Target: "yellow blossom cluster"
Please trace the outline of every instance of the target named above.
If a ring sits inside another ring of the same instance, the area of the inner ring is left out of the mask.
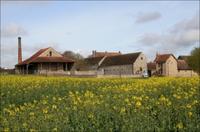
[[[0,76],[1,81],[0,90],[1,109],[0,118],[0,131],[10,132],[11,131],[28,131],[32,132],[41,131],[122,131],[200,131],[199,120],[200,103],[199,78],[170,78],[166,77],[158,78],[139,79],[127,78],[80,78],[58,77],[26,76],[6,75],[4,76]]]

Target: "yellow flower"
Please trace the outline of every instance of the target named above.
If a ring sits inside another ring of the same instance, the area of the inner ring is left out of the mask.
[[[190,109],[193,107],[189,104],[187,104],[186,107]]]
[[[30,116],[34,116],[34,112],[30,112],[29,114]]]
[[[135,106],[139,108],[142,104],[140,101],[137,101],[135,104]]]
[[[9,132],[9,128],[5,128],[4,131],[5,132]]]
[[[36,132],[36,130],[34,129],[30,129],[30,132]]]
[[[120,113],[125,113],[126,110],[124,106],[122,109],[121,107]]]
[[[23,123],[22,126],[26,128],[27,127],[27,123]]]
[[[47,109],[43,109],[43,113],[46,114],[48,113],[48,110]]]
[[[181,122],[176,125],[176,126],[178,129],[182,129],[183,127],[183,123]]]
[[[58,131],[58,129],[57,128],[53,128],[53,131]]]
[[[56,105],[52,105],[53,110],[54,109],[57,109],[57,106]]]
[[[193,114],[192,112],[188,112],[188,116],[191,118]]]
[[[93,117],[95,116],[91,113],[87,116],[91,119],[95,118]]]

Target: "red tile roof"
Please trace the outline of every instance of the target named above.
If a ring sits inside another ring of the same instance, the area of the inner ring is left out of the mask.
[[[31,62],[74,62],[74,61],[68,58],[64,57],[39,57],[34,60]]]
[[[156,57],[154,61],[154,62],[159,63],[165,63],[170,56],[173,56],[175,59],[176,61],[176,59],[173,54],[158,54],[160,55],[156,55]]]
[[[147,63],[148,70],[156,70],[156,63],[152,62],[148,62],[150,63]]]
[[[38,57],[47,50],[50,48],[43,48],[45,49],[40,49],[39,51],[34,54],[29,58],[25,60],[18,64],[16,65],[23,65],[28,64],[34,62],[72,62],[74,61],[70,59],[65,57]]]
[[[111,56],[121,55],[121,53],[119,52],[96,52],[96,51],[91,55],[88,57],[98,57]]]

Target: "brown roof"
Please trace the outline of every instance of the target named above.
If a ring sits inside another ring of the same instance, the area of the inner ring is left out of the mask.
[[[74,61],[65,57],[38,57],[47,50],[50,48],[43,48],[45,49],[41,49],[34,54],[29,58],[25,60],[18,64],[16,65],[23,65],[28,64],[34,62],[72,62]]]
[[[102,62],[101,66],[107,66],[122,65],[133,64],[141,53],[142,52],[136,52],[138,53],[122,54],[124,55],[110,56],[106,57],[104,61]]]
[[[177,63],[178,67],[178,70],[192,70],[189,66],[185,60],[178,60],[178,65]]]
[[[166,62],[169,57],[172,56],[175,58],[176,61],[176,59],[173,54],[160,54],[155,56],[157,57],[155,58],[154,62],[158,63],[162,63]]]
[[[148,62],[150,63],[147,63],[148,70],[156,70],[156,63],[152,62]]]
[[[39,57],[34,60],[31,62],[74,62],[70,59],[65,57]]]
[[[83,60],[85,61],[85,62],[90,65],[96,65],[104,58],[102,57],[90,57]]]
[[[187,59],[191,56],[182,55],[178,57],[179,60],[183,60],[187,61]]]
[[[93,54],[89,56],[92,57],[98,57],[111,56],[121,55],[121,53],[119,52],[108,52],[104,51],[106,52],[101,52],[93,51]]]

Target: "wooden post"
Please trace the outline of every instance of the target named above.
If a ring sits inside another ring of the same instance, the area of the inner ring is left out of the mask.
[[[27,63],[26,68],[26,74],[28,74],[28,67],[29,65]]]

